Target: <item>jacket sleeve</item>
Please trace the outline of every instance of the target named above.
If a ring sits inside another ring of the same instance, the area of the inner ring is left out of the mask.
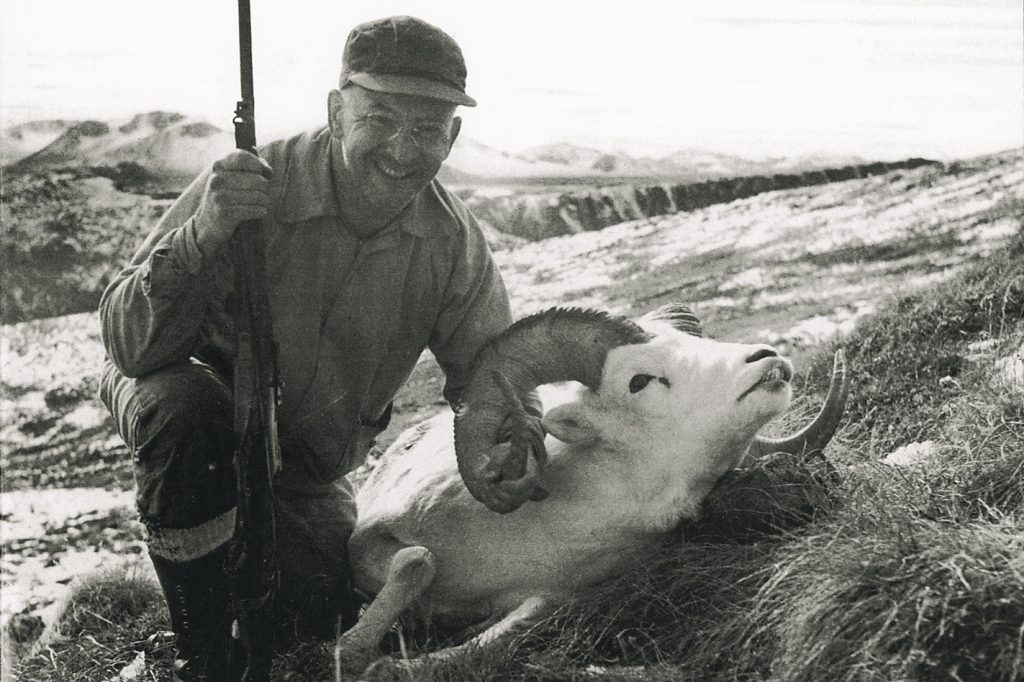
[[[512,321],[509,299],[503,280],[493,259],[481,229],[472,214],[466,211],[464,236],[456,251],[450,277],[444,292],[441,309],[430,342],[430,348],[446,376],[446,383],[443,391],[445,399],[453,406],[457,403],[467,382],[473,360],[480,348],[490,339],[508,327]]]
[[[187,359],[197,342],[214,285],[216,268],[210,266],[196,243],[195,219],[209,173],[208,169],[196,179],[164,214],[127,267],[121,271],[105,290],[100,303],[101,335],[108,357],[125,376],[138,377],[175,361]]]

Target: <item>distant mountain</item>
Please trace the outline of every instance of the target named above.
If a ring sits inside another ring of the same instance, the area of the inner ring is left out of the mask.
[[[520,153],[522,158],[559,164],[581,175],[605,175],[621,177],[663,177],[701,179],[784,173],[796,173],[812,170],[862,164],[867,162],[860,157],[820,154],[789,158],[754,159],[699,149],[682,149],[660,158],[634,157],[620,151],[605,151],[564,142],[530,148]]]
[[[154,111],[118,121],[81,121],[57,120],[23,123],[0,132],[2,163],[12,172],[33,171],[65,166],[116,166],[122,163],[139,164],[157,179],[172,180],[178,186],[234,147],[233,134],[207,122],[172,112]],[[678,181],[798,172],[865,163],[863,159],[819,154],[795,158],[751,159],[697,149],[680,150],[660,158],[635,157],[620,151],[605,150],[563,142],[535,147],[514,155],[465,137],[459,137],[439,176],[443,181],[455,184],[476,184],[497,179],[595,179],[664,178]]]
[[[565,142],[561,142],[533,147],[520,153],[519,156],[531,160],[581,168],[592,168],[606,152]]]
[[[138,163],[156,176],[181,178],[194,176],[210,163],[234,147],[233,135],[202,120],[186,117],[180,114],[156,111],[137,115],[127,120],[111,122],[91,121],[76,122],[47,145],[15,162],[11,168],[14,172],[39,170],[56,166],[115,166],[120,163]]]
[[[548,162],[564,166],[572,170],[572,174],[594,176],[604,175],[620,177],[648,177],[675,176],[686,173],[685,170],[656,159],[633,157],[620,151],[606,151],[565,142],[532,147],[520,153],[522,157],[532,160]]]
[[[699,149],[683,149],[675,152],[661,159],[662,163],[692,173],[709,177],[727,177],[763,174],[767,169],[767,164],[763,161]]]
[[[207,122],[177,113],[154,111],[119,121],[46,121],[21,124],[2,131],[4,162],[14,172],[37,171],[54,167],[79,166],[115,166],[120,163],[137,163],[157,176],[175,178],[193,177],[211,162],[234,147],[232,134]],[[483,178],[503,177],[507,178],[573,175],[576,169],[519,157],[460,136],[442,172],[441,178],[450,182],[469,182]]]
[[[862,165],[869,161],[857,155],[831,155],[823,153],[818,153],[789,158],[779,158],[770,160],[772,172],[781,173],[789,173],[820,169]]]
[[[557,177],[574,175],[577,168],[541,159],[534,159],[500,150],[465,137],[458,137],[446,162],[441,181],[457,182],[473,179],[496,178]]]
[[[70,128],[81,122],[68,120],[43,120],[17,124],[0,131],[0,166],[7,166],[18,161],[23,158],[38,151],[54,141]]]
[[[676,155],[659,158],[634,157],[621,151],[606,151],[565,142],[532,147],[520,154],[525,158],[548,161],[572,168],[579,174],[590,175],[604,175],[620,177],[681,177],[716,176],[732,174],[739,166],[745,171],[748,164],[745,160],[731,160],[731,164],[708,162],[694,154],[681,152]],[[724,155],[714,155],[724,160]]]

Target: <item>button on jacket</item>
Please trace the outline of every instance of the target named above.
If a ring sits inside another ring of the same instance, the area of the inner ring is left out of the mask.
[[[266,271],[283,388],[279,419],[285,474],[315,484],[328,484],[359,465],[386,419],[390,401],[409,376],[424,349],[429,347],[446,373],[445,398],[455,402],[465,384],[472,359],[482,344],[511,323],[508,296],[477,222],[465,206],[434,180],[393,222],[369,239],[360,239],[344,225],[331,179],[330,132],[324,129],[267,145],[260,153],[273,167],[270,214],[266,220]],[[231,380],[234,349],[232,274],[226,253],[204,258],[196,243],[195,220],[209,172],[196,179],[162,218],[131,262],[105,290],[100,309],[103,338],[109,359],[123,375],[136,377],[193,357],[209,364]]]

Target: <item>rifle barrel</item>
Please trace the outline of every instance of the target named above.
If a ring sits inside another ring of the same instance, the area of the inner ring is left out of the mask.
[[[255,109],[252,58],[252,46],[250,8],[249,0],[238,0],[239,47],[240,65],[241,100],[237,103],[234,119],[236,148],[256,152],[256,136],[254,116]]]
[[[254,96],[252,60],[252,46],[250,8],[249,0],[238,0],[240,62],[241,66],[240,73],[241,91],[242,99],[253,104]]]

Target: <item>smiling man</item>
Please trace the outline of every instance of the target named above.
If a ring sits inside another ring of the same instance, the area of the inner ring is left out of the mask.
[[[367,237],[382,228],[401,212],[436,174],[445,159],[459,131],[461,120],[453,115],[456,106],[418,96],[373,90],[349,83],[340,90],[332,91],[329,98],[330,128],[336,144],[332,160],[337,191],[346,198],[340,209],[344,218]]]
[[[265,224],[267,285],[283,386],[278,418],[283,465],[274,480],[280,586],[277,603],[282,646],[295,638],[332,637],[336,615],[355,608],[348,594],[346,542],[356,518],[351,487],[343,476],[361,464],[390,417],[392,401],[425,348],[430,348],[447,376],[443,395],[451,402],[458,400],[477,349],[511,322],[507,294],[477,222],[464,205],[434,179],[460,131],[455,107],[476,105],[465,91],[466,68],[458,44],[441,30],[413,17],[393,17],[356,26],[346,42],[339,88],[328,94],[328,127],[265,146],[259,156],[234,150],[199,177],[167,211],[131,262],[106,289],[100,311],[107,356],[101,393],[134,457],[139,514],[146,528],[149,553],[163,589],[179,644],[175,672],[179,680],[230,680],[226,667],[231,617],[224,563],[236,509],[232,384],[235,344],[233,310],[236,302],[230,260],[239,223],[258,218]]]

